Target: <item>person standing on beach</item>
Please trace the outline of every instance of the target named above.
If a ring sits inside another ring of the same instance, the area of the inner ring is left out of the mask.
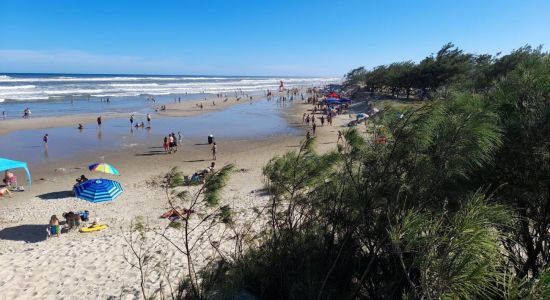
[[[45,150],[47,151],[48,147],[48,134],[46,133],[43,137],[43,141]]]
[[[337,137],[337,144],[341,141],[343,142],[344,141],[342,132],[339,130],[338,129],[337,135],[338,139]]]
[[[217,146],[216,142],[214,142],[211,151],[212,149],[213,160],[216,160]]]
[[[303,113],[302,124],[306,123],[305,122],[306,114],[305,112]]]
[[[168,142],[168,137],[165,136],[163,142],[163,147],[166,155],[168,152],[169,145]]]
[[[130,121],[132,127],[133,125],[134,118],[133,114],[130,116]]]
[[[174,153],[177,152],[178,148],[178,141],[177,141],[175,133],[171,132],[173,133],[170,134],[172,138],[172,147],[174,151]]]
[[[174,138],[171,133],[170,135],[169,133],[168,140],[168,150],[171,155],[174,145]]]
[[[321,126],[324,126],[325,119],[324,116],[325,115],[321,116],[320,120],[321,122]]]
[[[312,132],[314,136],[316,133],[316,123],[314,122],[312,126]]]
[[[97,123],[99,128],[101,128],[102,121],[102,117],[100,116],[98,116],[97,119]]]
[[[148,112],[147,115],[147,120],[149,126],[151,121],[151,116]]]

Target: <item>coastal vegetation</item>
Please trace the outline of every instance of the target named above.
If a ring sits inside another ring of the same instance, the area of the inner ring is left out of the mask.
[[[218,192],[231,166],[206,181],[206,196],[196,196],[214,211],[219,226],[229,226],[222,239],[237,246],[211,260],[199,271],[191,270],[183,280],[174,299],[229,299],[245,295],[265,299],[550,299],[550,71],[550,55],[539,48],[525,46],[506,55],[480,55],[467,53],[448,43],[441,50],[417,63],[407,61],[368,69],[361,67],[346,74],[344,86],[356,96],[364,92],[421,100],[421,104],[397,108],[386,106],[366,124],[345,132],[345,142],[328,153],[315,152],[315,138],[304,141],[298,150],[272,158],[263,170],[268,201],[259,211],[255,229],[248,223],[245,230],[235,223],[230,211],[216,208]]]

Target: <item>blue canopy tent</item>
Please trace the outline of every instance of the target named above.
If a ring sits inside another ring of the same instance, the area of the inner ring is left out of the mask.
[[[12,169],[23,168],[25,171],[27,176],[28,184],[29,190],[30,188],[32,179],[28,168],[26,163],[24,162],[16,161],[3,158],[0,158],[0,172]]]

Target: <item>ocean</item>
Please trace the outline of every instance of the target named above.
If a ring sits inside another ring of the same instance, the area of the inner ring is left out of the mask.
[[[250,94],[264,93],[267,89],[276,90],[281,80],[285,83],[285,87],[295,87],[316,86],[338,82],[340,78],[310,77],[242,76],[208,76],[166,75],[90,74],[27,74],[5,73],[0,75],[0,113],[5,112],[6,118],[21,117],[23,110],[28,107],[35,116],[46,116],[85,113],[105,112],[105,108],[91,103],[96,103],[102,98],[110,98],[112,105],[108,107],[108,111],[119,112],[132,112],[141,110],[149,105],[145,100],[150,97],[154,97],[157,103],[163,103],[172,102],[175,97],[185,100],[192,100],[199,99],[208,94],[224,93],[231,97],[237,90]]]
[[[110,112],[135,113],[136,122],[144,122],[146,113],[153,113],[151,129],[137,129],[130,126],[127,118],[106,119],[100,128],[94,122],[85,124],[83,130],[77,130],[76,124],[71,126],[14,131],[0,137],[0,156],[35,163],[59,160],[84,153],[107,153],[112,150],[159,145],[166,134],[172,132],[180,132],[188,139],[203,139],[210,133],[222,139],[248,139],[300,133],[298,129],[288,124],[281,113],[294,101],[282,102],[264,97],[266,90],[277,90],[281,79],[287,88],[317,86],[337,82],[339,78],[305,77],[254,77],[232,76],[192,76],[120,75],[40,74],[0,74],[0,126],[9,119],[22,118],[24,108],[30,108],[33,118],[64,115],[87,114],[103,115]],[[226,109],[189,117],[160,117],[154,114],[154,108],[164,103],[172,103],[180,97],[182,102],[203,99],[218,93],[232,97],[244,94],[259,96],[260,100],[230,107]],[[48,151],[43,151],[42,136],[47,133],[50,137]],[[100,101],[108,97],[110,102]],[[154,97],[155,103],[147,100]],[[1,113],[5,112],[4,120]]]

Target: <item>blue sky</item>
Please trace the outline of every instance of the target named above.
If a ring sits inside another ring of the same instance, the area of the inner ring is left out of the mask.
[[[484,53],[508,52],[526,44],[537,45],[544,44],[547,51],[550,44],[550,1],[465,0],[461,1],[342,1],[288,1],[284,0],[274,1],[123,1],[1,0],[0,5],[0,72],[130,73],[153,74],[260,75],[306,75],[341,76],[351,69],[362,65],[367,67],[404,60],[418,60],[436,51],[445,43],[452,42],[466,51]]]

